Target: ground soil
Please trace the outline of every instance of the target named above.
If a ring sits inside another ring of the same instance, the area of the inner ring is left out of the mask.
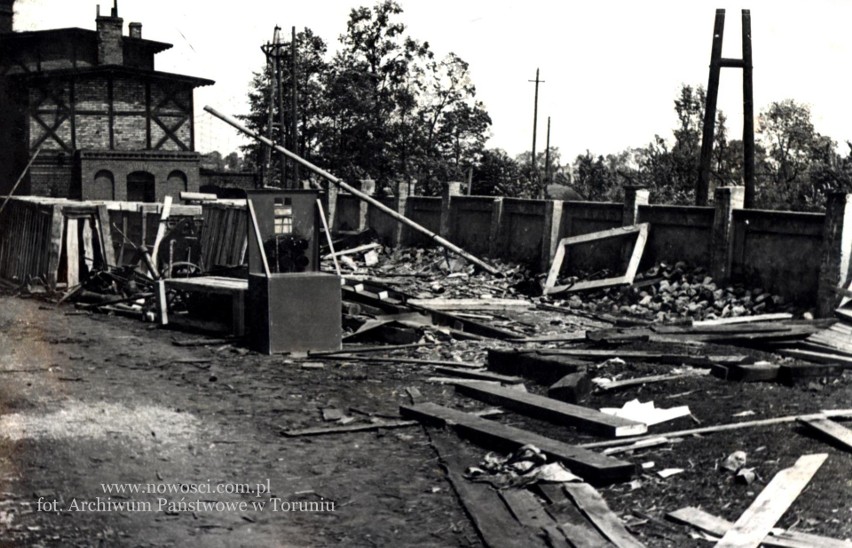
[[[293,438],[282,436],[282,430],[333,424],[323,421],[321,409],[332,408],[365,423],[365,413],[393,417],[410,398],[406,388],[415,386],[427,400],[464,409],[480,409],[478,402],[456,395],[451,387],[426,381],[435,374],[432,368],[408,364],[382,364],[258,355],[232,343],[182,348],[173,342],[198,337],[121,317],[79,313],[71,306],[0,295],[0,545],[5,546],[333,546],[479,546],[479,538],[447,481],[425,431],[420,426],[348,434]],[[639,540],[649,546],[709,546],[706,541],[693,538],[688,528],[663,521],[666,512],[693,505],[733,522],[775,474],[805,453],[828,452],[829,458],[778,525],[837,538],[852,538],[852,455],[789,424],[686,438],[676,443],[621,456],[637,464],[654,461],[654,467],[637,476],[637,481],[600,489],[611,508],[628,522]],[[629,399],[654,400],[658,406],[689,405],[693,416],[651,428],[655,432],[832,409],[852,407],[852,376],[847,375],[789,387],[773,383],[731,383],[708,375],[592,396],[587,406],[620,406]],[[102,483],[176,485],[241,483],[267,484],[270,494],[107,494]],[[483,362],[487,347],[508,347],[505,343],[449,341],[409,352],[407,356]],[[158,497],[178,503],[183,500],[267,502],[263,510],[221,511],[158,510]],[[531,429],[571,443],[598,441],[577,431],[507,413],[495,420]],[[744,450],[759,479],[750,485],[739,484],[717,465],[735,450]],[[565,332],[583,320],[537,311],[522,318],[537,333]],[[99,498],[119,502],[151,501],[154,511],[69,511],[70,505]],[[283,501],[334,501],[334,512],[276,512],[270,507],[272,495]],[[601,375],[641,376],[668,370],[673,366],[637,363],[600,368]],[[459,448],[474,465],[487,450],[459,440]],[[683,473],[662,480],[656,470],[682,467]],[[58,502],[58,512],[39,510],[38,500]],[[529,390],[542,392],[545,388],[528,382]],[[751,410],[747,419],[733,416]]]

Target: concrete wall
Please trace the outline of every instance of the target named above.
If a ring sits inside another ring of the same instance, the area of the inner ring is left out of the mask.
[[[720,283],[743,283],[761,288],[802,304],[814,304],[821,294],[820,311],[830,311],[837,287],[848,287],[852,273],[852,233],[852,195],[838,195],[833,215],[742,209],[742,187],[717,188],[715,207],[647,205],[647,190],[625,192],[625,203],[531,200],[458,195],[458,185],[452,182],[443,197],[383,198],[384,204],[405,213],[407,217],[476,255],[528,263],[542,271],[548,268],[560,239],[647,221],[651,226],[640,270],[661,262],[681,262],[706,268]],[[373,228],[385,243],[416,246],[429,245],[430,239],[410,229],[399,230],[397,221],[378,211],[368,211],[354,196],[339,194],[333,220],[338,228],[360,229]],[[617,275],[627,265],[625,252],[634,242],[633,236],[569,246],[563,265],[564,271],[576,274],[607,270]]]
[[[809,303],[817,291],[825,214],[751,210],[735,210],[733,214],[734,233],[732,271],[733,278],[764,289],[801,303]]]

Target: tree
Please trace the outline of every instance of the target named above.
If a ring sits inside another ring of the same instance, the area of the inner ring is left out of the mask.
[[[502,149],[486,149],[482,152],[474,169],[472,183],[472,194],[483,195],[508,196],[518,196],[523,194],[525,189],[522,187],[521,170],[517,162],[513,159]]]

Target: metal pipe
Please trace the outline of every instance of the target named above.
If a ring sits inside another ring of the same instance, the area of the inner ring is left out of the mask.
[[[495,275],[499,275],[500,271],[445,239],[380,202],[374,198],[353,187],[326,171],[283,147],[276,145],[270,140],[247,128],[231,117],[220,112],[209,106],[205,106],[204,110],[249,136],[268,146],[273,148],[325,178],[334,184],[375,207],[402,223],[428,236],[439,245],[453,252],[472,263]]]

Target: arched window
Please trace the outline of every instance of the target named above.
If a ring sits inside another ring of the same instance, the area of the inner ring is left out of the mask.
[[[112,172],[108,170],[99,170],[94,176],[94,186],[91,193],[89,193],[90,199],[115,200],[115,193],[114,176]]]
[[[182,171],[178,170],[174,170],[169,173],[167,180],[165,194],[177,198],[180,193],[187,190],[187,175]]]
[[[156,188],[155,177],[151,173],[139,171],[128,174],[127,181],[127,200],[138,202],[156,202]]]

